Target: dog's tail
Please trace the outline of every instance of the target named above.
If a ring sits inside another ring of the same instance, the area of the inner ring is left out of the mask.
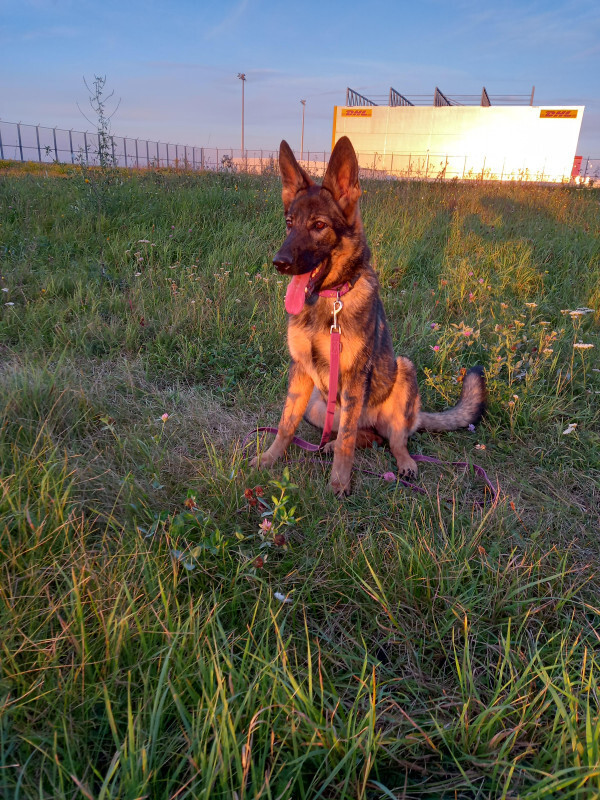
[[[486,404],[486,388],[483,368],[479,365],[469,369],[464,378],[460,399],[456,406],[445,411],[437,413],[419,412],[417,423],[417,429],[425,430],[434,432],[455,430],[479,422],[485,410]]]

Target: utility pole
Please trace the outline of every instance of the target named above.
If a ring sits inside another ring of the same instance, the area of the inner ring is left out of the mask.
[[[238,73],[237,76],[242,82],[242,105],[241,128],[241,140],[242,158],[244,154],[244,89],[246,78],[245,73]]]
[[[299,101],[301,102],[303,108],[302,109],[302,122],[301,143],[301,160],[303,160],[303,150],[304,130],[305,110],[306,100],[304,99]]]

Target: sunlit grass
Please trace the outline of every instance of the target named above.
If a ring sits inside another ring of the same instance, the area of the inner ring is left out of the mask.
[[[277,179],[177,173],[79,173],[72,168],[5,169],[0,193],[0,797],[13,798],[397,798],[587,798],[600,796],[598,541],[600,453],[599,403],[600,215],[596,192],[583,188],[367,182],[362,211],[396,350],[415,359],[425,408],[441,409],[457,401],[463,369],[482,362],[489,384],[489,413],[476,431],[414,436],[410,449],[440,458],[480,463],[501,487],[496,504],[474,474],[423,464],[421,496],[373,477],[395,467],[383,448],[358,455],[352,496],[341,505],[327,489],[328,467],[292,453],[272,474],[250,470],[241,443],[257,424],[276,424],[286,386],[284,285],[269,264],[284,230]]]

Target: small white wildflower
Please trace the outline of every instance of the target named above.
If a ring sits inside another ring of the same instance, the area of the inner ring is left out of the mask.
[[[574,432],[577,427],[577,423],[569,423],[568,427],[562,432],[563,435],[567,435],[572,433],[573,432]]]
[[[274,592],[274,598],[283,603],[286,603],[291,604],[292,600],[288,597],[279,592]]]
[[[8,302],[4,304],[6,305],[4,306],[14,306],[14,302]]]
[[[9,290],[8,288],[4,287],[2,289],[3,292],[7,293]]]
[[[135,275],[133,276],[138,277],[142,275],[142,273],[141,272],[137,272],[133,274]]]
[[[138,241],[138,243],[150,243],[150,241],[146,239],[141,239],[136,241]]]
[[[584,350],[585,349],[590,349],[594,347],[594,344],[590,343],[576,342],[578,343],[574,343],[573,347],[576,349]]]

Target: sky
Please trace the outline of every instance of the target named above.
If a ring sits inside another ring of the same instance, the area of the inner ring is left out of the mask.
[[[330,151],[334,105],[344,105],[347,85],[365,95],[387,95],[390,85],[405,95],[431,94],[437,85],[446,95],[479,94],[484,85],[490,95],[529,95],[535,84],[535,105],[586,105],[577,153],[600,158],[600,0],[530,2],[423,0],[419,3],[388,0],[310,0],[289,4],[267,0],[174,0],[165,3],[158,0],[0,0],[0,120],[93,131],[95,127],[83,78],[91,84],[95,75],[105,76],[114,96],[107,106],[111,112],[120,100],[111,121],[113,134],[205,147],[240,147],[242,84],[236,74],[245,72],[245,147],[275,149],[283,137],[300,150],[302,99],[306,99],[304,150]]]

